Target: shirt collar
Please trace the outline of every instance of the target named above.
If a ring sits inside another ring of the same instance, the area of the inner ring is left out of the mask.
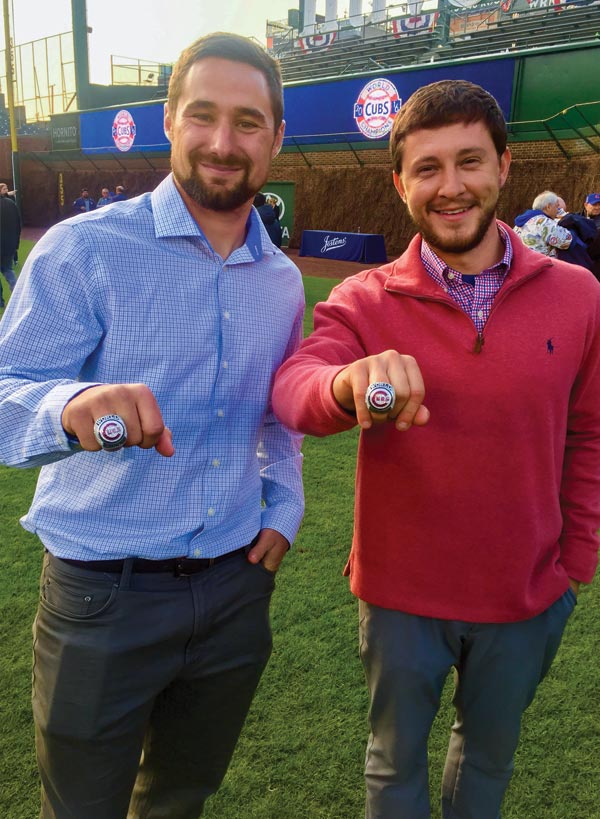
[[[156,238],[177,237],[198,237],[210,248],[210,244],[203,232],[187,208],[173,180],[173,175],[169,174],[151,194],[151,198]],[[228,259],[232,262],[258,261],[264,254],[264,238],[259,217],[253,207],[248,218],[246,239],[244,245],[234,251]]]
[[[423,238],[421,244],[421,259],[427,271],[438,280],[445,280],[450,271],[459,276],[461,275],[459,271],[455,271],[446,264],[433,250]],[[482,274],[491,273],[495,273],[504,277],[508,272],[512,263],[513,253],[511,241],[507,231],[501,224],[496,222],[500,238],[504,246],[504,252],[502,258],[495,264],[481,272]]]

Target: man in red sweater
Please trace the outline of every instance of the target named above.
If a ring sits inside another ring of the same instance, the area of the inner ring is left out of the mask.
[[[348,567],[352,590],[359,598],[360,648],[371,697],[369,742],[366,757],[367,819],[429,819],[427,741],[446,675],[454,666],[456,719],[451,735],[442,788],[443,819],[497,819],[512,771],[522,715],[555,656],[581,582],[590,583],[596,568],[600,519],[600,286],[589,271],[531,252],[495,215],[499,193],[506,180],[510,163],[504,118],[495,100],[480,87],[464,81],[444,81],[419,89],[398,112],[390,140],[395,184],[419,231],[404,254],[394,262],[347,279],[315,311],[315,331],[277,373],[273,399],[275,412],[284,424],[308,434],[327,435],[360,425],[354,536]],[[387,413],[365,403],[369,385],[381,382],[395,388],[395,402]]]

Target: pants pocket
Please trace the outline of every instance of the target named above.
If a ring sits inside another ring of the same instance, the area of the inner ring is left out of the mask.
[[[103,575],[92,577],[87,573],[77,576],[77,574],[56,569],[49,560],[45,563],[40,586],[40,605],[49,611],[65,618],[73,620],[86,620],[98,617],[108,610],[115,599],[118,591],[118,584]]]

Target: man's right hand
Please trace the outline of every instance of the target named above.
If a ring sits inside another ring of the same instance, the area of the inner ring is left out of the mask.
[[[127,431],[126,447],[138,446],[144,449],[155,448],[159,454],[170,458],[174,453],[171,431],[166,427],[156,400],[151,390],[144,384],[110,384],[89,388],[78,394],[66,404],[63,410],[61,420],[66,433],[77,438],[84,450],[97,451],[101,449],[94,435],[94,422],[102,416],[115,414],[120,416],[124,421]]]
[[[333,382],[333,394],[338,403],[347,410],[356,413],[358,424],[364,429],[370,428],[372,424],[393,420],[398,431],[405,431],[413,425],[422,426],[428,422],[430,415],[429,411],[423,404],[425,389],[423,379],[416,360],[411,356],[401,354],[394,350],[388,350],[380,354],[364,358],[356,361],[338,373]],[[375,382],[388,382],[395,388],[396,400],[393,408],[388,413],[373,413],[368,410],[365,401],[365,396],[368,386]]]

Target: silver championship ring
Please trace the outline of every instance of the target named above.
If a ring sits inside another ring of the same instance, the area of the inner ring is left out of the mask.
[[[384,382],[376,382],[370,384],[367,389],[365,397],[366,406],[369,411],[375,413],[387,413],[393,408],[395,401],[395,392],[394,388],[390,383]]]
[[[95,438],[103,450],[110,452],[119,450],[125,445],[127,437],[127,430],[124,421],[119,415],[111,414],[99,418],[95,421],[93,430]]]

